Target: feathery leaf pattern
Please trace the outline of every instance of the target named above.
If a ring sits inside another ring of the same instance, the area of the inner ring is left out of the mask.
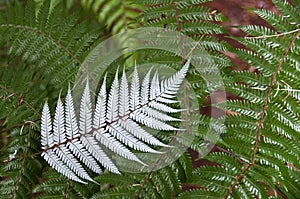
[[[95,110],[92,110],[91,99],[88,80],[81,99],[79,119],[77,120],[74,109],[73,100],[69,86],[64,105],[59,96],[53,122],[51,122],[50,111],[46,101],[42,112],[41,135],[41,143],[44,150],[42,155],[49,164],[60,173],[72,180],[82,183],[87,183],[82,180],[94,181],[88,174],[82,165],[84,165],[96,173],[102,173],[101,166],[114,173],[120,174],[119,170],[115,164],[107,154],[106,151],[108,149],[122,157],[145,165],[130,149],[142,152],[151,153],[163,153],[153,149],[148,145],[167,147],[171,147],[163,143],[144,129],[141,124],[156,130],[180,130],[165,122],[170,121],[181,121],[180,119],[167,115],[167,113],[174,113],[182,111],[181,109],[174,109],[167,104],[179,102],[171,98],[175,98],[180,86],[184,79],[189,68],[190,60],[188,60],[181,70],[176,73],[172,76],[160,82],[157,71],[150,81],[151,70],[145,75],[141,87],[136,67],[134,70],[131,86],[129,84],[124,70],[120,80],[119,80],[117,71],[110,89],[107,93],[106,86],[106,75],[97,97]]]

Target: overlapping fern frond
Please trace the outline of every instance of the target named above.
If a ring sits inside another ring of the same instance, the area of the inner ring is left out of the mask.
[[[177,93],[189,67],[189,60],[183,67],[183,68],[172,76],[160,82],[157,72],[150,81],[150,74],[151,70],[146,74],[141,85],[136,68],[134,71],[132,82],[129,90],[128,81],[124,70],[120,81],[117,72],[108,95],[106,89],[106,83],[105,78],[98,95],[95,110],[92,111],[89,87],[87,83],[81,99],[79,122],[77,122],[71,92],[69,88],[65,103],[65,109],[59,97],[53,122],[51,122],[49,107],[46,103],[43,109],[42,116],[41,133],[42,155],[47,162],[55,169],[70,179],[84,183],[80,178],[94,182],[89,176],[78,160],[95,172],[99,174],[103,172],[97,162],[113,173],[120,173],[118,168],[105,152],[103,148],[106,148],[119,155],[127,159],[146,165],[133,153],[126,146],[137,151],[149,153],[162,153],[151,148],[149,145],[168,147],[167,145],[161,142],[139,125],[140,124],[144,125],[153,129],[166,131],[175,130],[180,130],[166,123],[168,121],[181,121],[178,119],[167,115],[166,113],[174,113],[182,111],[181,109],[175,109],[165,104],[177,103],[171,98],[175,98]]]

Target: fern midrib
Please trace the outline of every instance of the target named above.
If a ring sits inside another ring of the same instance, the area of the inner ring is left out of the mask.
[[[266,35],[258,36],[252,37],[254,36],[247,36],[243,38],[257,39],[260,39],[269,38],[282,36],[290,34],[297,32],[299,32],[300,30],[300,28],[294,30],[281,33],[272,35]]]
[[[252,158],[250,164],[245,162],[244,167],[240,173],[235,179],[235,180],[229,188],[225,196],[224,195],[224,199],[227,199],[235,188],[238,183],[244,178],[244,174],[250,169],[248,168],[255,166],[256,155],[259,144],[261,137],[261,131],[263,127],[263,124],[265,120],[266,113],[268,109],[268,106],[270,102],[271,94],[273,90],[274,85],[276,82],[276,78],[284,62],[286,57],[287,57],[290,50],[294,44],[295,41],[300,34],[300,28],[299,30],[298,28],[296,33],[292,38],[287,49],[286,50],[281,60],[280,61],[278,66],[271,79],[268,90],[266,99],[265,100],[263,105],[263,109],[261,113],[261,118],[259,122],[258,127],[256,139],[254,145]]]
[[[79,66],[83,68],[84,71],[88,74],[89,78],[91,78],[96,85],[97,83],[97,82],[93,76],[88,70],[86,65],[79,60],[74,53],[73,53],[60,42],[54,38],[50,35],[46,33],[39,29],[28,26],[11,24],[1,24],[0,27],[6,27],[11,28],[20,29],[37,33],[48,39],[53,42],[56,46],[66,52],[75,62],[79,64]]]

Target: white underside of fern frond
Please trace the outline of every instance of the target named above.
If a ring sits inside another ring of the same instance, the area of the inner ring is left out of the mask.
[[[167,144],[163,143],[142,127],[144,125],[152,129],[169,131],[180,130],[167,123],[169,121],[182,121],[179,119],[168,115],[168,113],[176,113],[182,111],[182,109],[176,109],[169,106],[169,104],[178,103],[174,99],[186,75],[190,61],[189,59],[182,69],[167,79],[159,81],[157,71],[150,80],[151,70],[146,74],[141,85],[136,68],[133,73],[133,77],[130,86],[124,71],[121,78],[119,80],[117,73],[109,91],[106,91],[106,80],[104,80],[97,97],[95,110],[92,110],[88,81],[84,90],[81,101],[79,118],[78,120],[75,114],[72,95],[69,87],[64,105],[61,101],[59,96],[53,123],[51,120],[49,108],[46,102],[42,111],[41,132],[41,144],[44,151],[42,155],[47,162],[57,171],[72,180],[82,183],[86,180],[94,182],[83,166],[84,165],[96,173],[102,173],[101,166],[114,173],[120,174],[119,170],[115,164],[105,152],[108,149],[114,153],[125,158],[146,165],[129,149],[147,153],[163,153],[155,150],[151,146],[156,146],[169,147]]]

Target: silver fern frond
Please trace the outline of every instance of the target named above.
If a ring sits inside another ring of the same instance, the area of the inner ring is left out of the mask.
[[[182,121],[182,120],[168,115],[168,113],[176,113],[182,111],[182,109],[175,109],[168,105],[179,102],[174,99],[185,77],[189,67],[190,61],[189,59],[182,69],[167,79],[160,81],[157,71],[150,80],[151,70],[146,74],[140,86],[140,80],[135,66],[132,79],[130,86],[124,70],[119,80],[117,71],[110,89],[107,93],[106,86],[106,76],[105,76],[96,100],[95,110],[92,110],[90,91],[88,82],[87,81],[81,100],[79,118],[78,120],[75,114],[73,99],[69,86],[67,95],[63,105],[59,95],[53,123],[51,120],[49,108],[46,101],[42,112],[41,127],[41,143],[43,151],[42,155],[47,162],[57,171],[70,179],[82,183],[87,183],[82,180],[94,181],[88,174],[83,165],[98,174],[102,173],[101,166],[114,173],[120,174],[119,170],[107,153],[107,149],[127,159],[138,162],[146,166],[130,149],[147,153],[163,153],[153,149],[150,145],[154,146],[169,147],[143,128],[143,125],[152,129],[170,131],[177,130],[181,130],[165,122],[170,121]]]

